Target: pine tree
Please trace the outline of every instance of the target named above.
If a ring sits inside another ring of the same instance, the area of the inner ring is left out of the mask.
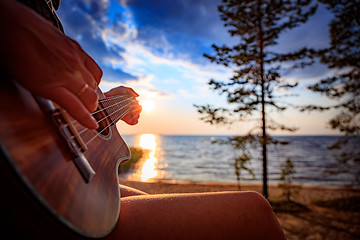
[[[248,132],[250,136],[257,139],[262,148],[263,168],[263,195],[268,198],[267,181],[267,145],[272,141],[267,130],[278,129],[292,131],[296,130],[274,121],[269,115],[269,109],[274,109],[278,111],[284,111],[288,105],[278,103],[279,95],[275,93],[275,89],[290,89],[296,87],[298,83],[288,82],[281,78],[280,74],[283,67],[282,62],[291,62],[293,68],[303,67],[313,62],[310,57],[308,62],[300,60],[309,55],[308,49],[304,48],[292,53],[282,53],[274,52],[274,47],[277,43],[280,33],[296,27],[307,21],[309,17],[315,13],[317,5],[308,0],[223,0],[218,9],[225,26],[232,37],[240,37],[238,44],[233,47],[212,45],[216,53],[214,56],[204,55],[211,61],[229,68],[233,71],[233,77],[227,80],[210,80],[209,84],[213,90],[226,95],[229,104],[227,107],[197,106],[199,113],[203,115],[202,120],[212,124],[230,124],[248,119],[255,114],[259,116],[259,127]]]
[[[327,5],[329,10],[336,15],[329,25],[330,41],[330,47],[324,49],[318,50],[316,54],[320,57],[320,61],[325,64],[331,69],[335,70],[332,75],[324,79],[309,87],[313,91],[321,93],[332,99],[338,100],[339,103],[329,107],[321,107],[313,106],[314,109],[323,110],[331,108],[335,108],[340,110],[338,115],[331,119],[330,123],[331,127],[347,134],[355,134],[359,135],[360,131],[360,40],[360,1],[352,0],[318,0]]]
[[[322,3],[335,15],[329,26],[330,46],[315,52],[314,56],[318,56],[321,62],[325,64],[332,70],[330,75],[309,87],[310,90],[326,95],[330,99],[336,100],[336,103],[331,106],[323,106],[313,105],[303,108],[303,110],[318,110],[322,111],[332,109],[337,113],[329,120],[330,127],[344,134],[344,137],[334,143],[330,148],[339,152],[335,157],[337,161],[342,163],[344,169],[338,169],[339,172],[352,172],[355,168],[358,172],[353,174],[358,176],[359,172],[360,156],[359,139],[360,131],[360,0],[318,0]],[[354,163],[358,166],[354,168]]]

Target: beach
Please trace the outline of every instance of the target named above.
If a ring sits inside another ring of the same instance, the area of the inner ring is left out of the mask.
[[[360,197],[360,193],[359,189],[353,190],[347,188],[335,187],[337,188],[317,186],[302,186],[301,190],[294,200],[306,208],[306,210],[298,211],[285,211],[275,212],[288,240],[297,239],[307,240],[320,239],[334,239],[339,240],[344,239],[348,240],[355,239],[360,239],[360,212],[356,211],[348,211],[319,206],[313,203],[315,200],[329,200],[341,198],[348,198],[354,196]],[[200,183],[188,181],[177,182],[165,181],[146,182],[136,181],[131,181],[121,177],[120,184],[121,184],[141,190],[150,194],[181,193],[206,192],[233,191],[238,191],[238,184],[229,183],[222,183],[202,182]],[[282,190],[275,185],[269,185],[269,191],[270,201],[278,202],[282,200]],[[251,191],[262,192],[262,185],[258,184],[241,184],[241,191]]]

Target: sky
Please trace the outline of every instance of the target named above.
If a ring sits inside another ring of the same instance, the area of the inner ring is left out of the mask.
[[[150,133],[172,135],[238,135],[245,134],[255,126],[253,121],[241,122],[228,126],[214,126],[202,122],[194,104],[200,105],[227,106],[226,99],[210,89],[208,83],[210,79],[227,79],[232,75],[230,70],[210,62],[202,55],[214,53],[210,45],[235,45],[236,39],[230,36],[224,27],[217,10],[221,0],[63,0],[57,12],[64,26],[66,34],[80,43],[84,50],[89,53],[104,71],[100,87],[104,91],[120,85],[131,87],[140,94],[139,101],[144,106],[138,125],[129,126],[122,122],[117,124],[120,134],[133,134]],[[305,46],[318,48],[326,46],[329,42],[327,25],[332,17],[322,6],[316,14],[304,25],[281,35],[276,49],[280,51],[292,51]],[[292,108],[281,113],[268,112],[272,118],[289,126],[299,128],[295,135],[333,135],[338,133],[329,128],[326,124],[332,113],[300,113]],[[290,103],[307,104],[314,103],[331,104],[329,99],[306,90],[306,86],[320,79],[330,72],[324,65],[317,64],[304,70],[299,70],[288,73],[282,77],[300,82],[294,92],[299,96],[286,99]],[[273,132],[272,134],[283,135],[290,134],[286,132]]]

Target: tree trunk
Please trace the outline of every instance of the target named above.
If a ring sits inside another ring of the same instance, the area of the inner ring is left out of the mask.
[[[263,194],[265,198],[268,198],[267,178],[267,144],[266,129],[265,102],[265,97],[264,82],[264,78],[262,73],[261,78],[261,85],[262,93],[261,97],[262,107],[262,145],[263,165]],[[261,67],[262,65],[261,70],[263,66],[262,67],[263,64],[261,64]]]
[[[267,176],[267,147],[266,126],[265,104],[265,89],[264,68],[264,61],[263,50],[264,46],[263,41],[262,17],[261,8],[260,8],[262,1],[260,0],[258,2],[258,9],[259,19],[258,23],[259,41],[260,59],[259,57],[260,63],[260,67],[261,89],[261,104],[262,110],[261,108],[262,118],[262,142],[261,140],[262,145],[263,165],[263,197],[268,198]]]

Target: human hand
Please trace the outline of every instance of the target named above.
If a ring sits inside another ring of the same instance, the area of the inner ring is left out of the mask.
[[[102,76],[102,71],[92,58],[82,49],[78,43],[65,35],[54,27],[43,18],[30,9],[14,1],[0,1],[0,27],[4,33],[0,39],[1,67],[11,77],[32,93],[41,97],[49,99],[55,102],[68,112],[75,119],[87,128],[94,129],[98,127],[96,120],[89,114],[96,109],[98,97],[95,91],[99,83]]]
[[[142,108],[140,104],[139,104],[137,100],[133,106],[133,107],[129,113],[124,116],[121,120],[122,120],[128,124],[130,125],[134,125],[138,123],[138,119],[139,119]],[[135,97],[135,98],[139,96],[132,88],[125,87],[123,86],[119,86],[121,87],[117,87],[105,93],[104,93],[106,97],[110,97],[118,95],[130,94],[131,96]]]

